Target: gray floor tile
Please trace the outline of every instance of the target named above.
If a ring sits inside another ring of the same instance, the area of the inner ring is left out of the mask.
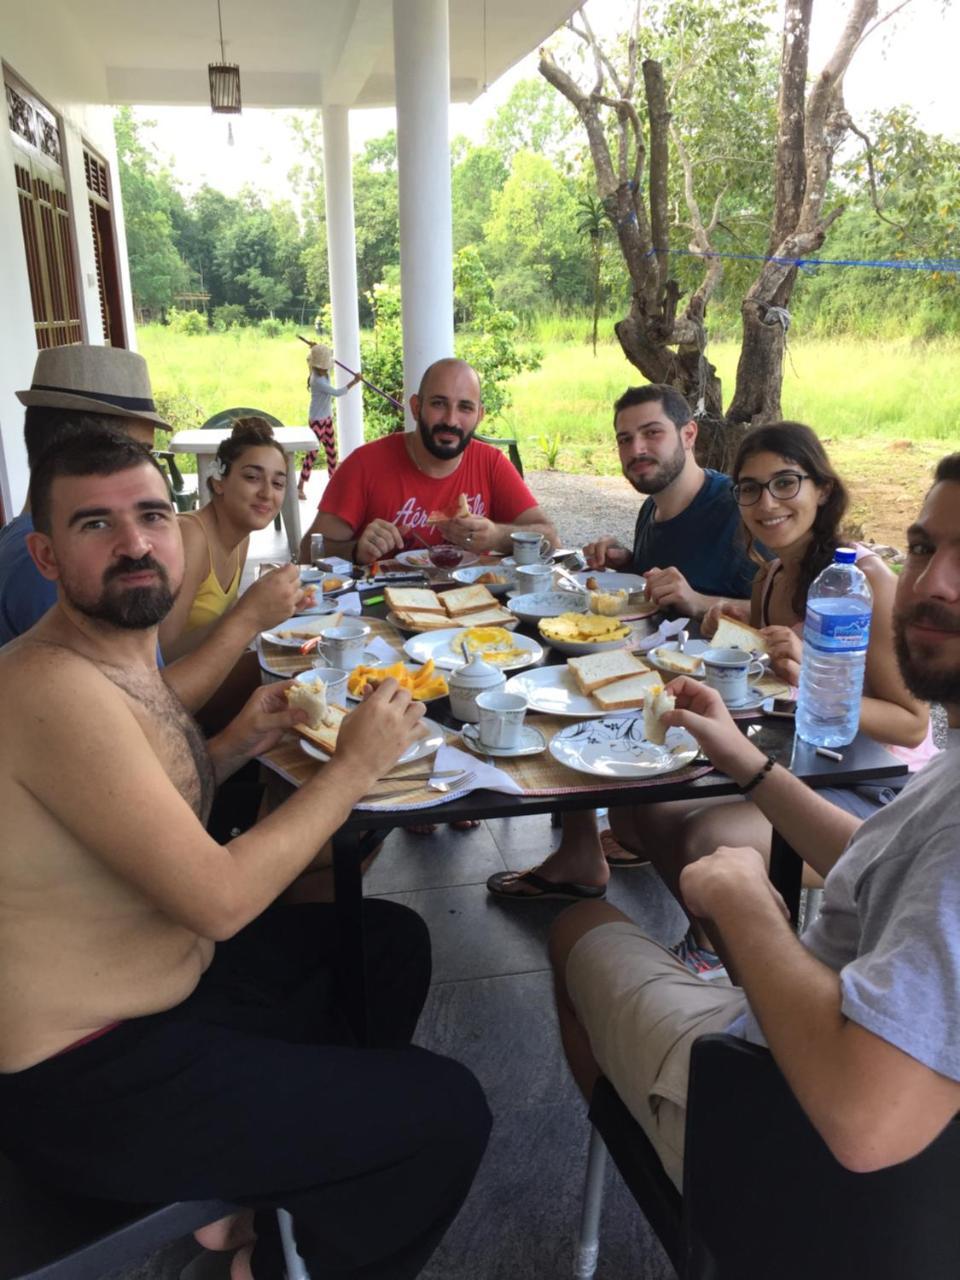
[[[566,1104],[574,1111],[583,1104],[563,1056],[554,1007],[552,977],[548,971],[503,977],[434,985],[418,1025],[417,1042],[425,1047],[456,1058],[468,1065],[482,1084],[495,1117],[505,1117],[514,1109],[543,1104]]]
[[[488,1150],[468,1199],[422,1275],[423,1280],[553,1280],[571,1274],[572,1253],[577,1230],[589,1132],[583,1104],[527,1107],[497,1117]],[[608,1173],[597,1280],[672,1280],[674,1273],[633,1200],[618,1193],[618,1175],[611,1169]]]
[[[511,870],[524,870],[540,863],[559,843],[560,829],[551,827],[550,814],[517,818],[500,819],[489,823],[491,833],[499,848],[507,868]]]
[[[662,944],[669,946],[679,940],[686,931],[688,924],[685,914],[651,865],[625,870],[613,870],[608,887],[607,900],[628,915],[650,936]]]
[[[390,833],[379,856],[365,877],[365,893],[370,894],[400,893],[406,891],[485,882],[490,875],[506,868],[487,823],[472,831],[456,831],[442,824],[433,836],[415,835],[400,829]]]
[[[561,902],[535,902],[521,907],[492,900],[483,884],[478,884],[385,895],[418,911],[428,923],[433,943],[434,982],[439,983],[543,970],[548,967],[546,941],[551,920],[568,904]]]

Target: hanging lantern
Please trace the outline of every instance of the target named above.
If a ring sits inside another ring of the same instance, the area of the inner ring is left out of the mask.
[[[239,65],[226,62],[220,0],[217,0],[218,21],[220,44],[221,62],[208,65],[211,108],[214,113],[239,114],[242,110]]]
[[[211,108],[214,113],[239,114],[242,106],[239,68],[237,64],[218,63],[208,66]]]

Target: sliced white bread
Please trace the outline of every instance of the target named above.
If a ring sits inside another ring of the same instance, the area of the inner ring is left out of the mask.
[[[461,625],[470,627],[489,626],[503,626],[517,622],[516,616],[501,606],[495,604],[493,608],[467,613],[448,619],[448,625]]]
[[[397,621],[406,627],[421,631],[438,630],[447,628],[453,625],[452,620],[444,613],[436,613],[410,609],[394,609],[392,612]]]
[[[434,613],[446,616],[446,611],[438,595],[433,590],[422,588],[398,587],[387,586],[384,590],[384,597],[388,608],[396,612],[403,610],[413,610]]]
[[[439,597],[449,617],[458,617],[481,610],[498,607],[498,600],[484,585],[472,585],[443,592]]]
[[[661,720],[663,716],[675,708],[675,700],[673,696],[665,691],[662,687],[649,689],[643,705],[644,739],[656,745],[663,745],[665,741],[666,727]]]
[[[702,658],[698,655],[689,654],[676,650],[660,647],[655,649],[648,655],[650,659],[657,667],[673,673],[689,675],[700,675],[704,672]]]
[[[760,631],[734,618],[721,614],[717,628],[710,640],[711,648],[737,648],[750,652],[764,653],[766,649],[766,642]]]
[[[652,689],[662,687],[661,678],[654,672],[647,672],[640,675],[618,680],[597,689],[591,695],[599,707],[605,711],[614,711],[641,707]]]
[[[335,752],[340,725],[347,713],[346,709],[335,704],[330,704],[328,710],[331,715],[332,723],[313,728],[303,724],[295,726],[296,731],[330,755]]]
[[[589,694],[606,685],[623,678],[648,672],[649,668],[629,651],[622,650],[609,650],[568,659],[567,665],[581,691],[585,694]]]

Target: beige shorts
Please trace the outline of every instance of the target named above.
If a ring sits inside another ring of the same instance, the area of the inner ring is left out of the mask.
[[[596,927],[583,936],[571,950],[565,974],[568,991],[579,1020],[587,1032],[596,1061],[659,1154],[665,1169],[678,1188],[682,1188],[683,1147],[690,1050],[694,1040],[704,1033],[724,1031],[746,1007],[745,994],[725,977],[704,981],[632,923],[616,921]]]

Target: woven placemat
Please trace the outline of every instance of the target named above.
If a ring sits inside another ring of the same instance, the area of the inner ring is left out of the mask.
[[[289,678],[312,668],[315,654],[301,654],[298,650],[272,643],[261,635],[257,642],[258,658],[262,667],[272,674]],[[361,620],[371,626],[371,636],[380,638],[397,649],[402,656],[403,638],[391,624],[384,619],[365,615]]]
[[[711,765],[698,763],[652,779],[615,781],[573,770],[555,760],[548,750],[540,755],[513,760],[483,758],[512,778],[527,795],[538,796],[618,791],[692,780],[711,771]],[[469,792],[453,790],[441,795],[428,790],[425,783],[418,786],[412,783],[409,795],[376,802],[377,791],[391,790],[402,783],[405,775],[427,772],[430,758],[412,762],[395,770],[355,806],[359,809],[392,811],[432,807],[462,796]],[[324,766],[301,751],[299,740],[288,736],[274,749],[260,758],[261,762],[275,771],[293,785],[300,786]],[[569,718],[536,715],[530,719],[550,742],[555,734],[576,722]],[[452,730],[445,733],[448,744],[463,747],[459,733]]]

